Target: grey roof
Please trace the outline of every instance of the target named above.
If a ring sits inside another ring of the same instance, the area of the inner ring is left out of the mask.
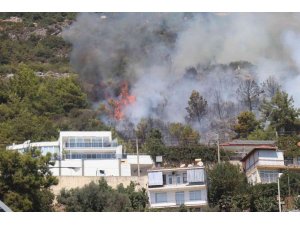
[[[234,145],[275,145],[275,142],[277,141],[271,140],[234,140],[229,142],[223,143],[220,145],[224,144],[227,145],[225,144]]]

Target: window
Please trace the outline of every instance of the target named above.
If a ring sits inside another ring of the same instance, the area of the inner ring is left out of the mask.
[[[278,178],[278,171],[260,171],[259,174],[260,175],[261,183],[272,183],[277,182]]]
[[[158,203],[163,203],[167,202],[167,193],[155,193],[155,202]]]
[[[180,184],[181,182],[181,176],[179,175],[177,175],[176,180],[177,184]]]
[[[201,200],[201,191],[200,190],[198,191],[191,191],[189,192],[190,200],[193,201]]]
[[[110,147],[109,138],[110,137],[103,137],[103,147]]]
[[[167,175],[163,174],[163,185],[166,185],[166,176]]]
[[[187,173],[183,173],[183,183],[187,183]]]
[[[176,205],[179,205],[184,204],[185,200],[184,199],[184,192],[176,192],[175,195]]]
[[[168,184],[172,184],[172,175],[170,173],[168,176]]]
[[[187,181],[190,183],[200,182],[204,182],[204,169],[189,169],[191,170],[187,170]]]
[[[148,175],[148,180],[149,186],[159,185],[163,185],[163,181],[162,172],[158,171],[159,172],[149,172]]]

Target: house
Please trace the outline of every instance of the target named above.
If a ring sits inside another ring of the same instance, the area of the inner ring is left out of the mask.
[[[50,167],[50,169],[55,176],[133,176],[138,175],[138,167],[140,171],[140,175],[146,175],[148,169],[152,168],[153,164],[153,161],[149,155],[136,155],[124,154],[122,147],[117,141],[112,139],[112,133],[109,131],[63,131],[59,133],[59,138],[57,141],[49,142],[33,142],[27,141],[22,144],[16,145],[14,144],[6,148],[9,150],[15,150],[22,152],[29,148],[38,148],[42,153],[44,155],[50,152],[52,154],[55,165]]]
[[[234,141],[227,142],[220,144],[221,149],[230,154],[229,155],[231,160],[240,160],[247,154],[255,148],[260,146],[262,145],[272,147],[276,147],[275,143],[277,143],[275,141],[271,140],[232,140]]]
[[[270,183],[277,182],[280,173],[288,170],[291,171],[300,171],[300,161],[298,157],[299,161],[293,160],[288,162],[284,160],[284,152],[279,150],[275,147],[272,147],[264,145],[263,146],[259,146],[251,150],[247,155],[243,157],[241,161],[243,165],[243,168],[247,178],[248,182],[252,184],[261,183]]]
[[[178,207],[183,204],[188,207],[200,208],[208,204],[207,197],[207,186],[205,169],[202,162],[200,162],[196,165],[189,165],[188,167],[182,166],[179,168],[159,168],[148,170],[148,193],[150,205],[151,208],[163,208]]]

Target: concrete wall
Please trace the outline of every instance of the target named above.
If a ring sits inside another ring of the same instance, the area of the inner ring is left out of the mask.
[[[52,187],[52,190],[55,195],[59,194],[60,190],[64,188],[69,189],[78,187],[79,188],[83,187],[83,186],[88,184],[93,181],[97,183],[102,177],[93,177],[83,176],[85,177],[79,176],[60,176],[62,177],[57,177],[59,181],[58,185]],[[121,176],[123,177],[117,176],[107,176],[102,178],[106,180],[108,184],[114,188],[116,188],[118,184],[124,183],[123,184],[125,187],[130,184],[130,180],[138,184],[137,189],[144,187],[145,189],[148,181],[147,176],[139,177],[127,177]]]
[[[104,170],[105,174],[105,176],[119,176],[119,159],[99,160],[94,159],[90,160],[86,159],[82,162],[82,160],[80,159],[72,159],[70,160],[62,160],[61,163],[61,175],[64,176],[82,176],[84,173],[84,176],[99,176],[99,170]],[[125,162],[121,162],[121,175],[124,176],[130,176],[131,174],[131,168],[129,164]],[[54,176],[59,176],[59,163],[57,160],[54,166],[55,168],[50,169],[52,172]],[[82,167],[84,163],[84,171],[82,171]],[[97,173],[95,172],[98,171]]]

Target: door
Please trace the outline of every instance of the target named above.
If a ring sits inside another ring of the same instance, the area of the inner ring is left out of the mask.
[[[184,204],[185,200],[184,199],[184,192],[176,192],[175,195],[176,205],[179,205]]]

